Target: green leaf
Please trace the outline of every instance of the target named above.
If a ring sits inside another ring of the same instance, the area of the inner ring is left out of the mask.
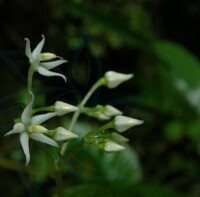
[[[85,146],[73,157],[75,158],[71,167],[71,171],[79,177],[84,180],[89,180],[95,182],[116,182],[127,185],[137,183],[141,181],[142,174],[140,165],[138,157],[135,151],[127,146],[125,150],[120,152],[114,153],[107,153],[91,146]],[[70,146],[69,149],[70,152]]]
[[[138,48],[144,48],[148,45],[149,41],[149,38],[147,38],[139,32],[137,30],[129,28],[129,26],[125,24],[123,20],[117,19],[117,16],[114,16],[106,14],[100,10],[95,6],[95,7],[90,6],[86,6],[83,4],[79,4],[72,2],[67,2],[65,5],[65,1],[63,1],[62,6],[64,5],[67,10],[67,12],[71,15],[76,18],[87,20],[94,24],[95,26],[99,27],[103,30],[104,34],[107,33],[112,33],[113,36],[117,36],[125,41],[130,45],[134,46]],[[145,14],[140,12],[140,16],[141,14]],[[145,16],[144,16],[144,18],[149,18]],[[144,24],[140,25],[144,27]],[[149,30],[149,27],[145,28]]]
[[[185,81],[189,86],[194,88],[200,86],[200,63],[199,61],[196,57],[183,47],[177,44],[167,41],[157,41],[153,44],[152,48],[157,57],[164,62],[168,64],[170,70],[174,75],[177,78],[179,78]]]
[[[103,197],[109,197],[113,196],[118,197],[131,197],[135,196],[144,197],[172,197],[181,197],[182,195],[176,193],[170,189],[156,184],[142,184],[136,185],[129,187],[121,187],[121,185],[114,185],[106,184],[108,185],[100,184],[83,184],[67,189],[65,192],[64,196],[69,197]]]
[[[166,71],[169,75],[169,78],[172,78],[174,87],[176,87],[179,91],[183,93],[185,97],[190,104],[190,105],[194,107],[200,112],[200,105],[199,107],[200,99],[200,62],[196,57],[183,47],[177,44],[167,41],[156,41],[152,46],[152,50],[157,57],[161,60],[162,64],[166,67]]]
[[[184,129],[182,123],[177,121],[172,121],[174,122],[171,122],[166,126],[165,131],[166,136],[169,140],[174,141],[178,141],[183,137],[184,131],[183,133]]]

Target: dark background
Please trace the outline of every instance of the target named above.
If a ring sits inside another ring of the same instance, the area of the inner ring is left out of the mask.
[[[99,89],[89,103],[94,107],[97,103],[104,104],[109,103],[124,111],[125,115],[132,116],[145,121],[144,125],[132,129],[124,134],[130,139],[129,144],[131,148],[123,155],[117,155],[113,163],[107,162],[107,156],[101,152],[95,153],[88,147],[79,152],[71,165],[66,171],[65,179],[66,196],[139,196],[144,197],[155,196],[200,196],[200,120],[200,63],[198,59],[200,55],[199,49],[200,37],[200,2],[193,0],[170,1],[164,0],[112,0],[108,1],[59,0],[30,1],[26,0],[0,0],[0,129],[1,133],[0,158],[0,193],[4,196],[54,196],[54,181],[51,174],[46,176],[46,170],[41,171],[45,173],[33,173],[35,166],[47,168],[44,157],[36,144],[32,143],[32,162],[28,169],[23,168],[23,155],[16,136],[6,138],[2,137],[13,125],[13,119],[19,117],[26,102],[26,78],[29,66],[28,61],[24,54],[25,43],[24,38],[30,38],[32,50],[41,39],[41,34],[45,34],[46,42],[43,52],[54,52],[70,61],[55,70],[66,75],[68,79],[66,86],[60,78],[46,78],[35,74],[34,88],[37,100],[35,106],[48,105],[59,99],[76,105],[86,93],[94,82],[108,70],[113,70],[125,73],[134,73],[134,79],[113,90],[103,88]],[[94,125],[98,124],[95,120],[82,117],[79,126],[79,130],[87,130],[90,124]],[[67,125],[70,117],[61,119],[62,124]],[[55,120],[51,125],[57,124],[61,120]],[[122,157],[126,155],[127,161]]]

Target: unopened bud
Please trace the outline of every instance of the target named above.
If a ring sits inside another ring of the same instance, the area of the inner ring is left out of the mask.
[[[58,116],[61,116],[71,112],[77,111],[78,109],[78,107],[71,105],[67,103],[61,101],[57,101],[54,106],[55,107],[55,111],[58,112]]]
[[[42,61],[46,61],[54,59],[58,56],[54,55],[56,54],[50,53],[46,52],[48,53],[41,53],[41,59]]]
[[[55,133],[54,138],[56,141],[60,141],[67,140],[71,139],[78,138],[78,135],[75,134],[69,131],[62,127],[57,127],[59,128],[55,129]]]
[[[120,151],[126,149],[124,147],[112,141],[109,141],[105,143],[104,150],[107,152],[115,152]]]
[[[31,133],[47,133],[48,130],[44,127],[40,125],[32,125],[28,127],[28,131]]]
[[[118,73],[114,71],[109,71],[105,73],[104,77],[105,81],[105,85],[109,88],[114,88],[121,84],[122,83],[132,78],[133,76],[133,74],[126,74]]]
[[[123,132],[134,126],[143,124],[144,121],[138,120],[139,119],[134,119],[129,117],[123,116],[117,116],[116,118],[115,116],[114,123],[114,128],[119,132]]]

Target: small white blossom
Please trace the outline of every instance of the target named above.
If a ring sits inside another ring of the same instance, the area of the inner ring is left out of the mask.
[[[133,74],[124,74],[113,71],[109,71],[105,73],[104,77],[105,81],[105,85],[109,88],[114,88],[121,84],[122,83],[132,78],[133,76]]]
[[[55,133],[54,138],[56,141],[60,141],[67,140],[71,139],[78,138],[78,135],[75,134],[69,131],[62,127],[57,127],[59,128],[55,129]]]
[[[131,117],[122,116],[119,116],[115,117],[114,121],[114,125],[115,129],[119,132],[123,132],[134,126],[143,124],[144,121],[136,119],[130,118]]]
[[[31,93],[30,92],[31,97],[31,101],[30,102],[24,110],[21,116],[21,123],[16,123],[14,126],[12,130],[5,134],[5,136],[18,133],[20,134],[20,142],[23,149],[24,153],[26,157],[26,167],[30,161],[29,141],[29,137],[30,138],[37,141],[48,144],[55,147],[58,147],[58,145],[55,141],[41,133],[46,133],[47,131],[47,129],[39,124],[45,122],[38,119],[38,123],[36,120],[34,125],[31,123],[33,118],[31,117],[31,113],[32,107],[34,100],[34,95]]]
[[[115,152],[120,151],[126,149],[124,147],[112,141],[107,141],[109,142],[106,142],[104,146],[104,150],[107,152]]]
[[[64,102],[60,101],[56,101],[55,106],[54,104],[55,108],[55,112],[57,112],[59,117],[60,116],[61,116],[71,112],[74,112],[78,110],[78,107],[74,106]]]
[[[63,75],[55,72],[49,71],[52,69],[62,64],[68,62],[65,60],[58,60],[50,62],[42,62],[45,60],[51,60],[57,57],[55,54],[49,53],[41,53],[43,46],[45,42],[45,38],[42,34],[42,41],[37,45],[35,49],[31,52],[30,44],[30,40],[27,38],[25,38],[26,42],[26,47],[25,51],[26,55],[29,59],[30,64],[33,66],[34,70],[44,76],[51,77],[51,76],[55,76],[62,77],[65,81],[66,83],[66,77]]]

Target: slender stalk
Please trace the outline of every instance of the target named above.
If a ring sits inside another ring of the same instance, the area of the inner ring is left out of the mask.
[[[96,82],[89,91],[83,99],[79,106],[79,108],[80,108],[84,107],[87,102],[95,91],[101,86],[104,84],[104,78],[102,78]],[[75,112],[72,118],[72,119],[69,129],[72,133],[74,128],[74,127],[78,119],[81,112],[80,110],[79,110]],[[67,142],[63,144],[61,148],[61,155],[64,155],[66,151],[67,147]]]
[[[113,121],[111,122],[110,122],[106,124],[101,127],[97,128],[97,129],[92,131],[87,134],[86,135],[86,136],[91,134],[91,133],[103,131],[114,127],[114,125]]]
[[[57,191],[58,197],[63,197],[63,188],[62,175],[62,171],[59,165],[59,162],[57,161],[55,161],[55,173],[56,179]]]
[[[50,112],[54,111],[54,106],[50,106],[46,107],[43,107],[35,109],[32,110],[32,112],[33,114],[39,112],[46,111],[50,111]]]
[[[28,92],[31,91],[32,91],[32,84],[34,72],[34,68],[31,64],[29,69],[28,76]]]
[[[61,169],[59,165],[59,162],[60,158],[58,161],[53,158],[49,153],[45,146],[44,145],[39,143],[42,149],[47,157],[48,160],[51,165],[55,170],[55,176],[57,188],[57,191],[58,197],[63,197],[63,189],[62,178],[62,174]],[[28,92],[32,91],[32,84],[34,72],[34,68],[33,65],[30,65],[29,71],[28,74]],[[48,106],[50,107],[45,107],[39,108],[35,110],[33,110],[33,114],[34,113],[41,111],[52,111],[52,106]]]

